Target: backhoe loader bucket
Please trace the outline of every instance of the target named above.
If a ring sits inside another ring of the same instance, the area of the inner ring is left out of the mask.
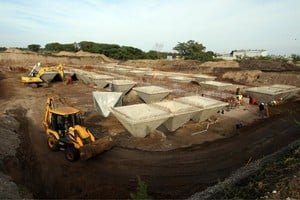
[[[85,145],[79,149],[80,151],[80,157],[82,160],[86,160],[91,158],[103,152],[104,151],[111,149],[113,146],[113,141],[111,137],[107,136],[106,137],[99,139],[94,142],[90,144]]]

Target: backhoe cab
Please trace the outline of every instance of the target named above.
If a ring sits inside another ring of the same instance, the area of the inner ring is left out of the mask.
[[[108,136],[96,140],[94,136],[86,127],[82,126],[82,120],[80,110],[72,107],[61,107],[55,108],[53,101],[53,98],[48,98],[46,108],[43,124],[46,132],[47,138],[47,143],[50,150],[53,151],[64,150],[66,159],[70,161],[75,161],[80,158],[86,160],[92,157],[101,153],[106,150],[110,149],[113,145],[112,138]]]

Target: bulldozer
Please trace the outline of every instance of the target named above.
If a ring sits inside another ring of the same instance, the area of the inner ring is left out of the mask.
[[[63,81],[64,81],[65,76],[63,66],[60,64],[56,66],[42,67],[41,67],[40,63],[37,63],[30,71],[27,76],[22,76],[21,79],[22,82],[31,86],[31,87],[48,86],[49,82],[51,82],[56,75],[58,74],[60,79]]]
[[[106,136],[102,138],[96,139],[89,129],[83,126],[82,123],[83,122],[80,110],[76,108],[67,106],[56,107],[54,103],[54,98],[50,96],[47,100],[44,118],[43,123],[45,130],[47,138],[47,145],[51,151],[57,151],[61,150],[65,151],[65,158],[69,161],[73,162],[79,160],[86,160],[112,148],[113,146],[113,141],[110,136]]]

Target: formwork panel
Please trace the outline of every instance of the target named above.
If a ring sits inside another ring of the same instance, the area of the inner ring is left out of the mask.
[[[284,100],[290,99],[292,97],[297,95],[297,94],[300,90],[300,88],[295,87],[297,86],[285,85],[276,84],[274,85],[267,86],[255,87],[246,89],[246,93],[250,96],[256,99],[258,103],[265,102],[263,103],[268,103],[273,100],[277,100],[280,98],[282,98]]]
[[[169,112],[171,115],[163,124],[169,131],[174,131],[176,130],[186,123],[191,119],[198,113],[200,112],[200,108],[199,108],[186,104],[170,100],[166,101],[149,104],[150,105],[156,107],[165,111]]]
[[[197,96],[192,96],[177,98],[173,100],[178,101],[184,103],[200,108],[200,112],[192,117],[193,121],[199,122],[207,120],[209,118],[218,114],[218,111],[224,109],[227,105],[228,107],[228,103],[227,103],[210,98],[200,96],[196,95]]]
[[[145,137],[150,133],[152,132],[165,121],[170,117],[169,113],[160,109],[150,106],[146,104],[134,104],[136,105],[132,105],[112,108],[112,112],[114,115],[120,122],[134,137],[138,137],[141,138]]]
[[[156,102],[161,100],[167,96],[171,91],[171,90],[166,89],[162,87],[156,86],[145,86],[141,87],[136,87],[132,89],[137,92],[138,95],[144,102],[149,103]]]
[[[121,92],[101,92],[95,91],[97,92],[93,92],[93,97],[94,105],[96,109],[96,111],[100,113],[103,117],[107,117],[109,116],[111,112],[111,108],[121,104],[121,100],[122,94]]]

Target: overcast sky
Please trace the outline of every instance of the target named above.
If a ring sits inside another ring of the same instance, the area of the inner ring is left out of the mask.
[[[136,47],[145,51],[152,50],[170,51],[179,42],[185,42],[189,40],[194,40],[205,45],[207,49],[219,53],[227,53],[235,49],[265,49],[271,54],[289,55],[293,53],[300,54],[300,0],[51,0],[0,0],[0,46],[11,47],[26,47],[30,44],[39,44],[43,46],[50,42],[70,43],[84,41],[91,41],[99,43],[111,43]]]

